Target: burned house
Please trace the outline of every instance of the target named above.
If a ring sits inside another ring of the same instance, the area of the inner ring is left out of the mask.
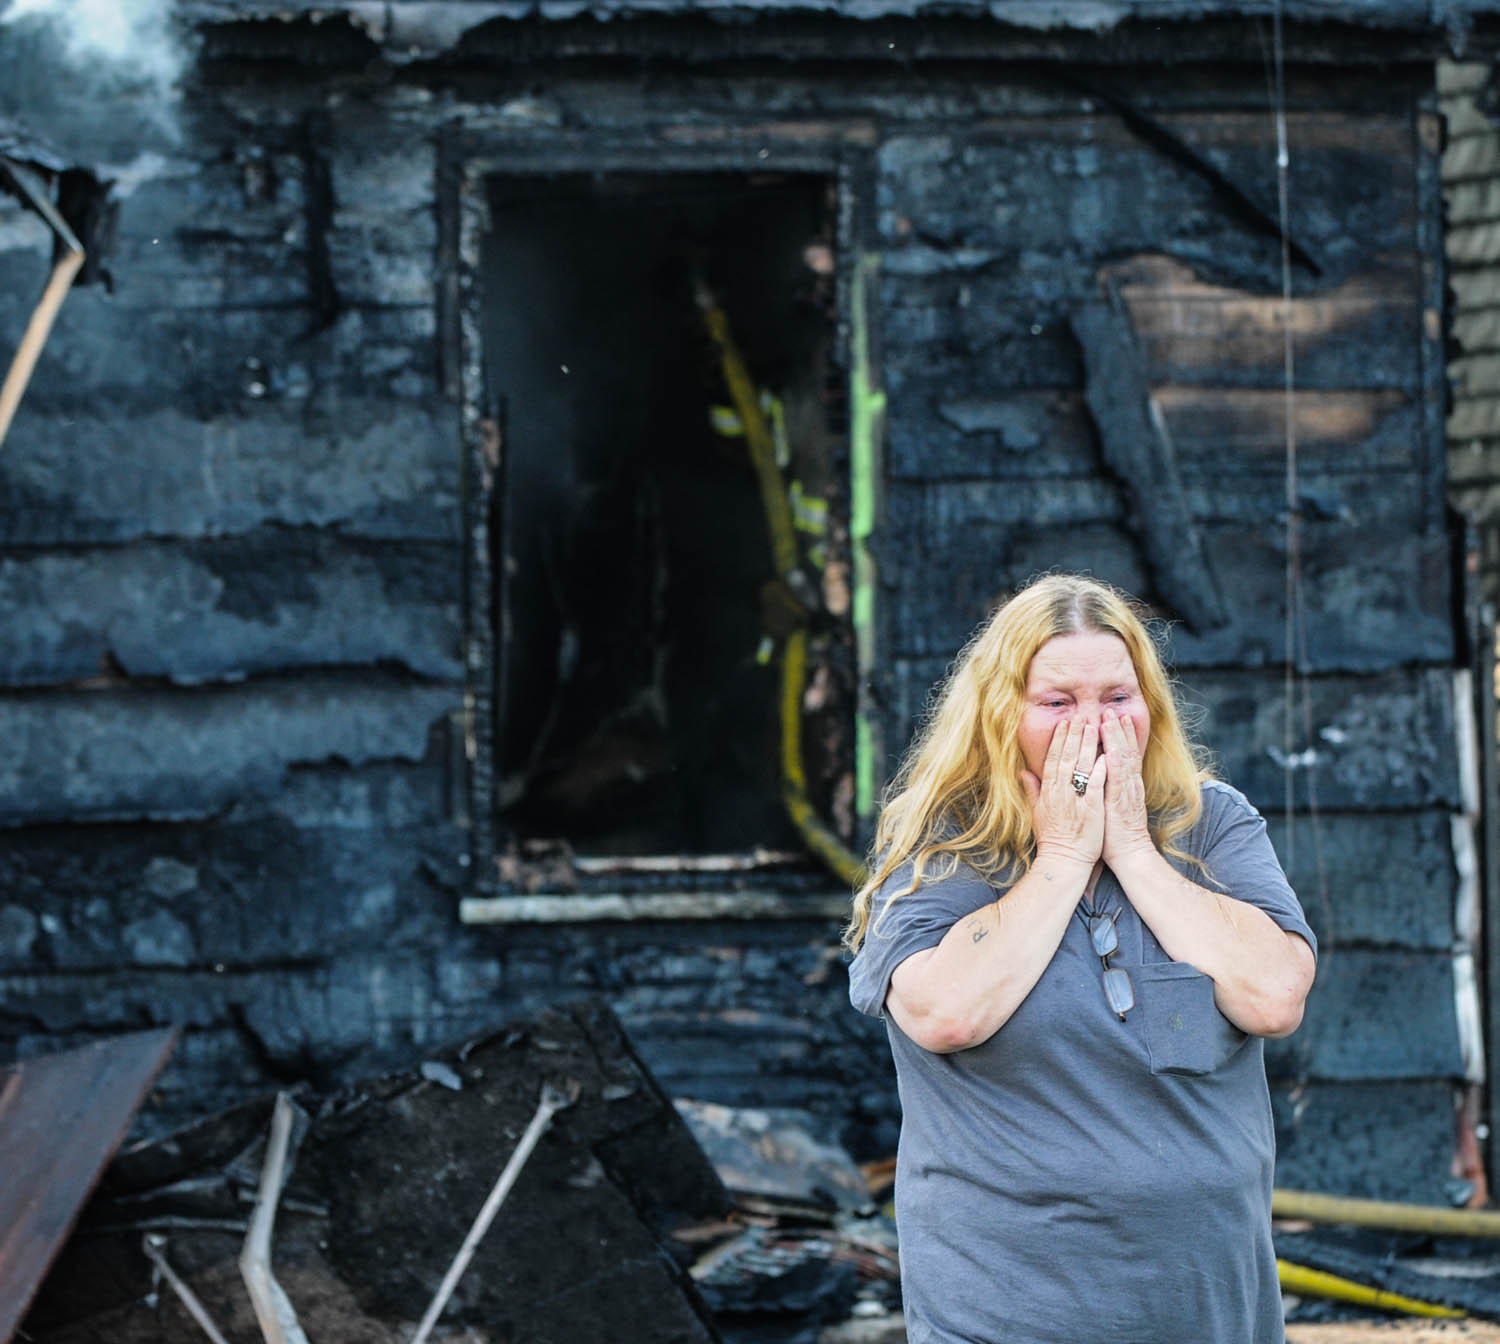
[[[812,1109],[860,1157],[893,1152],[899,1112],[881,1031],[848,1010],[838,928],[881,787],[950,656],[998,596],[1037,570],[1088,569],[1149,601],[1223,773],[1266,812],[1325,950],[1305,1027],[1271,1054],[1284,1185],[1444,1201],[1486,1121],[1494,994],[1485,990],[1485,791],[1493,745],[1462,523],[1445,498],[1446,319],[1438,58],[1488,40],[1482,6],[1310,5],[795,3],[180,0],[158,37],[179,43],[172,78],[76,51],[46,16],[0,17],[0,109],[114,185],[110,278],[69,295],[0,454],[0,821],[0,1052],[22,1057],[111,1033],[175,1022],[184,1033],[141,1123],[154,1128],[285,1081],[334,1081],[413,1060],[501,1020],[585,993],[604,995],[671,1096]],[[0,194],[0,332],[17,342],[46,275],[51,238],[22,198]]]

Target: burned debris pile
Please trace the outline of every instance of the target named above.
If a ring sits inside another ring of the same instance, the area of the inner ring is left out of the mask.
[[[274,1271],[309,1340],[404,1340],[422,1317],[550,1083],[577,1094],[540,1140],[447,1304],[436,1339],[465,1326],[468,1339],[560,1341],[619,1338],[621,1321],[634,1341],[682,1344],[717,1338],[702,1302],[669,1240],[675,1227],[725,1219],[731,1204],[716,1174],[606,1008],[589,1002],[550,1012],[472,1043],[411,1073],[386,1077],[342,1095],[303,1099],[305,1125],[275,1221]],[[94,1339],[198,1343],[204,1333],[144,1250],[145,1237],[232,1339],[259,1337],[237,1267],[262,1169],[270,1104],[260,1101],[118,1157],[39,1294],[24,1329],[39,1344],[75,1344]]]
[[[10,1235],[0,1289],[34,1303],[15,1337],[39,1344],[194,1344],[206,1337],[222,1344],[425,1344],[428,1339],[543,1344],[623,1340],[644,1344],[904,1344],[895,1226],[885,1211],[895,1163],[855,1164],[810,1111],[744,1108],[666,1096],[603,1001],[590,999],[546,1011],[396,1073],[335,1093],[264,1096],[116,1154],[38,1290],[36,1281],[171,1042],[171,1032],[141,1033],[0,1073],[0,1151],[14,1171],[73,1157],[81,1172],[69,1187],[41,1176],[28,1187],[58,1186],[45,1217]],[[1277,1247],[1290,1322],[1373,1319],[1394,1310],[1500,1319],[1500,1269],[1486,1216],[1278,1191]],[[74,1103],[41,1108],[26,1099],[55,1095],[68,1078]],[[1345,1205],[1368,1225],[1319,1226],[1337,1213]],[[1468,1217],[1471,1236],[1446,1235],[1449,1223]],[[1374,1220],[1396,1209],[1411,1225]],[[43,1221],[57,1233],[43,1246]]]
[[[612,1011],[595,999],[541,1013],[399,1073],[334,1094],[263,1097],[117,1154],[43,1283],[18,1336],[39,1344],[194,1344],[213,1335],[236,1344],[262,1339],[256,1308],[279,1315],[286,1340],[410,1344],[414,1340],[704,1342],[816,1344],[826,1326],[862,1313],[891,1318],[898,1308],[893,1228],[876,1213],[863,1175],[845,1154],[813,1137],[810,1117],[669,1100],[641,1062]]]
[[[827,1328],[850,1319],[899,1320],[899,1274],[894,1223],[877,1212],[874,1196],[890,1186],[884,1170],[875,1181],[840,1148],[819,1138],[816,1117],[795,1108],[744,1109],[680,1100],[676,1104],[736,1202],[731,1235],[711,1238],[689,1269],[729,1344],[823,1344]]]

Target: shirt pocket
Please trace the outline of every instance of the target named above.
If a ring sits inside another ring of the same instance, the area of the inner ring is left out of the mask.
[[[1139,974],[1141,982],[1139,993],[1144,1014],[1146,1044],[1153,1074],[1197,1076],[1209,1074],[1226,1064],[1246,1042],[1248,1035],[1233,1025],[1218,1009],[1213,998],[1213,981],[1187,963],[1169,962],[1132,967],[1132,975]]]

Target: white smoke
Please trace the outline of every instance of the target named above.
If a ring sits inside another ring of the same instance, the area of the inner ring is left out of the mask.
[[[57,31],[68,59],[81,73],[113,74],[129,82],[150,85],[160,94],[169,95],[181,72],[186,56],[170,18],[173,0],[8,0],[0,0],[0,25],[28,23],[49,24]]]

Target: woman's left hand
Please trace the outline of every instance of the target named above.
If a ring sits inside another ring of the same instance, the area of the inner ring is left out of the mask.
[[[1144,784],[1141,773],[1142,749],[1137,742],[1134,721],[1106,707],[1100,721],[1101,742],[1107,762],[1105,793],[1105,820],[1102,857],[1107,866],[1113,867],[1117,860],[1141,848],[1154,849],[1150,834]]]

